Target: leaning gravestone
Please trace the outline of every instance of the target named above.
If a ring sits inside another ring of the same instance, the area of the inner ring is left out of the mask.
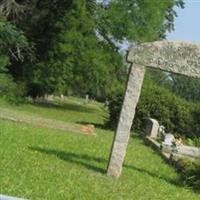
[[[148,67],[160,69],[164,71],[200,78],[200,44],[195,44],[187,42],[180,42],[158,41],[160,42],[145,43],[133,48],[129,51],[127,59],[132,65],[130,69],[128,81],[121,112],[111,151],[107,172],[109,176],[119,177],[121,173],[124,160],[129,139],[131,126],[134,118],[135,112],[136,107],[140,96],[144,76],[145,72],[145,67]]]
[[[148,118],[144,121],[146,121],[146,127],[144,131],[146,136],[148,136],[148,137],[156,139],[159,133],[159,130],[160,126],[157,120],[150,118]]]

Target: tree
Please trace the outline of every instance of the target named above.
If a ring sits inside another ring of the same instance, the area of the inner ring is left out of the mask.
[[[200,102],[200,80],[196,78],[186,77],[187,76],[178,75],[160,71],[161,70],[154,70],[150,69],[152,70],[147,70],[147,76],[158,85],[163,87],[169,90],[176,95],[181,97],[187,100],[188,101],[196,102]]]
[[[100,5],[99,11],[97,15],[97,21],[100,33],[108,39],[114,39],[118,41],[122,41],[125,39],[132,42],[148,42],[160,39],[165,37],[165,33],[168,31],[170,32],[175,27],[173,26],[174,18],[177,16],[174,10],[174,6],[183,7],[183,0],[167,0],[163,1],[151,0],[152,1],[146,0],[113,0],[108,2],[105,6]]]
[[[177,95],[181,97],[187,99],[185,100],[196,102],[200,102],[200,79],[190,78],[183,76],[171,75],[171,84],[169,85],[169,89]]]
[[[31,46],[35,47],[35,54],[36,60],[30,62],[30,58],[22,61],[11,60],[12,67],[10,71],[16,80],[24,81],[28,88],[36,84],[43,88],[46,93],[57,92],[55,93],[74,91],[75,94],[81,94],[90,92],[95,96],[105,96],[116,87],[120,87],[125,78],[125,72],[122,55],[120,53],[117,43],[121,43],[125,40],[134,43],[157,40],[165,37],[165,32],[173,29],[173,21],[176,14],[174,10],[174,6],[183,6],[183,0],[167,0],[158,2],[157,0],[113,0],[107,1],[83,0],[55,0],[53,4],[51,0],[36,1],[23,0],[17,1],[3,0],[0,5],[0,12],[10,21],[23,31]],[[17,8],[21,9],[20,13]]]
[[[5,95],[10,98],[15,96],[18,92],[18,90],[16,90],[17,87],[13,79],[13,78],[9,72],[10,63],[16,61],[23,61],[25,57],[30,55],[31,54],[31,50],[27,39],[24,35],[22,31],[21,31],[14,25],[8,22],[3,18],[0,17],[0,93],[1,95]]]
[[[113,52],[109,45],[104,41],[97,37],[97,33],[95,27],[95,20],[94,20],[90,9],[88,9],[88,4],[84,1],[75,1],[69,11],[65,13],[65,15],[56,25],[57,29],[61,30],[57,35],[56,33],[52,41],[52,48],[48,53],[47,59],[38,69],[36,73],[39,77],[39,83],[44,81],[48,88],[48,92],[55,92],[59,93],[68,92],[73,90],[73,93],[81,95],[88,93],[96,97],[100,97],[105,96],[115,83],[117,84],[117,76],[113,76],[112,74],[120,73],[123,65],[121,57],[119,53],[115,51]],[[44,77],[48,74],[47,78]]]

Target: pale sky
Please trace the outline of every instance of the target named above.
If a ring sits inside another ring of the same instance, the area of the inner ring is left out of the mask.
[[[168,40],[180,40],[189,41],[197,43],[200,43],[200,0],[186,0],[185,7],[184,9],[177,9],[178,16],[175,20],[175,31],[171,33],[168,34],[167,37]]]

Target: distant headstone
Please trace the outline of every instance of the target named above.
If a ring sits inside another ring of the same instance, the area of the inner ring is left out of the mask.
[[[159,131],[159,126],[160,128],[158,121],[154,119],[150,118],[147,118],[146,121],[146,125],[145,132],[146,136],[148,136],[155,139],[157,138]]]
[[[61,101],[62,100],[64,100],[64,95],[62,93],[60,96]]]
[[[85,104],[88,104],[89,102],[89,97],[88,93],[85,97]]]
[[[48,94],[45,94],[44,97],[45,100],[48,100]]]

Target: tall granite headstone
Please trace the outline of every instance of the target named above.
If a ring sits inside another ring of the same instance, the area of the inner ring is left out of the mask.
[[[160,69],[169,72],[185,75],[187,76],[200,78],[200,44],[195,44],[187,42],[180,42],[158,41],[160,42],[145,43],[135,47],[130,50],[128,54],[127,61],[132,64],[130,71],[123,103],[118,125],[116,131],[110,155],[110,158],[108,166],[107,173],[110,176],[119,177],[121,173],[124,160],[129,139],[130,131],[131,126],[134,118],[136,108],[140,95],[143,82],[143,78],[145,73],[145,67],[148,67]]]

